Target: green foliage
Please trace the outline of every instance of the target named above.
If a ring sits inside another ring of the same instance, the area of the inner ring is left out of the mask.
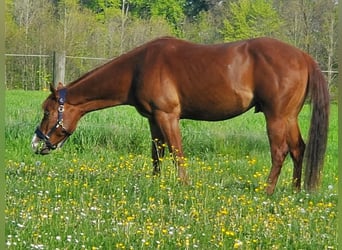
[[[103,22],[119,14],[121,10],[120,11],[121,5],[120,7],[121,1],[119,0],[95,0],[97,1],[89,0],[81,0],[80,2],[82,6],[84,6],[88,8],[93,11],[96,15],[98,21]]]
[[[338,42],[336,29],[337,19],[337,5],[335,0],[302,0],[235,0],[225,1],[203,0],[198,1],[186,0],[37,0],[25,1],[19,0],[5,0],[6,10],[5,17],[6,23],[5,54],[52,55],[53,51],[66,51],[66,56],[85,56],[111,59],[149,40],[166,35],[171,35],[197,42],[210,44],[259,36],[272,36],[285,41],[308,52],[319,62],[323,70],[329,71],[327,78],[331,86],[331,90],[336,90],[336,74],[330,72],[337,71],[338,66],[336,49]],[[44,86],[46,81],[52,74],[52,58],[12,57],[7,56],[6,61],[6,88],[37,89]],[[102,60],[89,62],[67,59],[66,66],[66,80],[71,81],[103,62]]]
[[[274,1],[266,0],[240,0],[236,2],[230,2],[229,7],[229,14],[226,20],[223,21],[223,27],[221,33],[225,41],[232,41],[251,38],[255,37],[266,36],[271,36],[280,30],[281,20],[276,10],[273,8],[272,3]]]
[[[209,44],[215,42],[221,42],[221,36],[218,36],[217,28],[217,24],[213,15],[213,13],[204,11],[201,12],[196,15],[196,22],[187,21],[183,28],[186,35],[186,38],[194,42],[202,43],[205,44]]]
[[[203,12],[207,12],[210,8],[210,5],[208,0],[199,0],[195,1],[191,0],[186,0],[185,3],[184,10],[186,14],[187,18],[188,18],[191,20],[196,20],[197,16],[201,13]]]
[[[146,19],[153,18],[163,18],[168,21],[168,22],[173,28],[175,35],[181,35],[181,31],[180,26],[181,22],[185,19],[185,16],[183,7],[185,3],[185,0],[151,0],[147,1],[143,0],[130,1],[132,8],[132,12],[134,16],[139,17],[148,18]]]
[[[116,0],[79,0],[80,4],[92,10],[96,13],[100,13],[105,11],[106,9],[115,8],[120,8],[120,2],[122,1]]]

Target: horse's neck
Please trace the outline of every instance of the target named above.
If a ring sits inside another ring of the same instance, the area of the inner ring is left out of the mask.
[[[118,62],[111,62],[91,72],[80,78],[68,86],[68,99],[71,104],[77,106],[85,113],[105,108],[129,103],[129,91],[131,84],[132,73],[129,67],[124,68]]]

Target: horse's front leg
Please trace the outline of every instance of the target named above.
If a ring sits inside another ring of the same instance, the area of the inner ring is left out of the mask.
[[[150,119],[149,122],[151,135],[152,141],[152,148],[151,148],[153,164],[153,175],[159,175],[161,170],[160,169],[160,162],[162,157],[163,159],[165,152],[165,142],[164,137],[160,129],[157,125],[154,120]]]
[[[187,174],[183,151],[181,141],[181,135],[179,125],[179,116],[175,114],[171,113],[166,113],[158,110],[155,114],[155,123],[159,129],[168,146],[170,152],[174,158],[175,165],[178,170],[178,176],[181,182],[185,184],[189,184],[189,179]]]

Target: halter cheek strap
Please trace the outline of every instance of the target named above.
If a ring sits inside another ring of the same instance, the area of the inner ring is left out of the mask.
[[[58,110],[58,115],[56,124],[53,126],[47,134],[45,134],[40,130],[39,126],[37,127],[35,132],[38,138],[39,138],[44,141],[47,147],[51,149],[56,149],[58,145],[53,145],[50,141],[50,137],[53,132],[58,128],[61,127],[63,132],[67,135],[66,136],[61,143],[61,146],[72,133],[70,132],[64,127],[63,122],[64,105],[66,98],[66,88],[61,88],[63,89],[58,90],[58,97],[59,95],[58,102],[59,105]]]
[[[65,88],[58,90],[58,97],[59,95],[58,101],[59,105],[58,112],[58,121],[63,121],[64,104],[66,99],[66,88]]]

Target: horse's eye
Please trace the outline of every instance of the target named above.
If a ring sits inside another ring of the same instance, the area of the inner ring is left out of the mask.
[[[44,111],[44,118],[47,118],[49,115],[49,111]]]

